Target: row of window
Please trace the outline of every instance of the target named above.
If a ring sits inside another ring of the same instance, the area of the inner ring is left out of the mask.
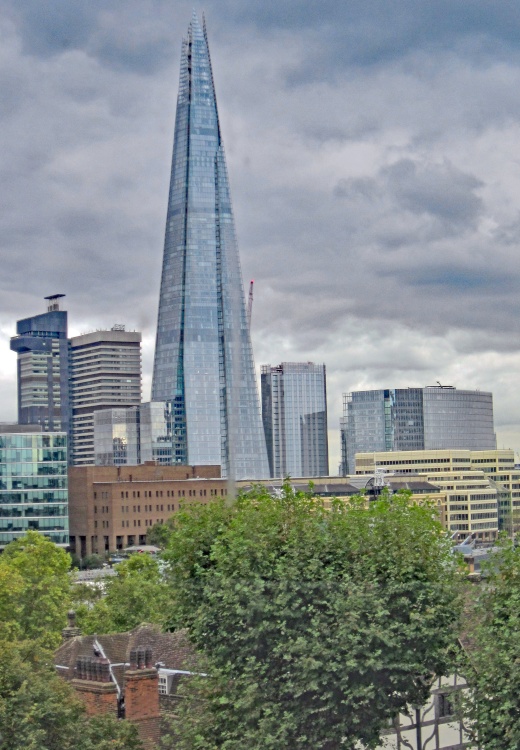
[[[197,497],[197,489],[189,489],[187,497]],[[213,496],[215,497],[219,495],[219,489],[209,489],[209,496]],[[132,499],[140,499],[140,490],[132,491]],[[177,491],[177,497],[186,497],[186,490],[182,489]],[[207,497],[207,489],[200,489],[198,493],[200,497]],[[121,491],[121,499],[129,499],[129,491]],[[166,497],[175,497],[175,490],[166,490]],[[155,490],[155,497],[163,498],[163,490]],[[144,497],[149,498],[153,496],[153,492],[144,490]],[[227,489],[220,489],[220,496],[227,496]],[[98,494],[94,491],[94,498],[95,500]],[[108,500],[108,493],[106,493],[107,498]]]
[[[157,523],[164,523],[164,518],[160,519],[156,519],[154,522],[153,519],[144,519],[144,527],[150,527]],[[141,527],[141,519],[133,519],[133,528]],[[130,528],[130,520],[123,520],[121,524],[122,528]],[[97,522],[95,522],[95,527],[97,527]],[[108,529],[108,521],[106,527]]]

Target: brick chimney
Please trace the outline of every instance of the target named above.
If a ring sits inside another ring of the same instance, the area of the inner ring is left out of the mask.
[[[68,624],[62,631],[62,637],[64,641],[77,636],[81,635],[81,630],[76,624],[76,614],[74,610],[71,610],[67,612]]]
[[[158,674],[157,669],[153,666],[152,649],[148,646],[130,650],[130,666],[125,672],[125,718],[136,725],[141,739],[147,748],[153,748],[158,743],[160,736],[160,714],[159,707]]]
[[[105,657],[91,656],[77,658],[75,670],[75,676],[71,682],[71,686],[76,690],[80,699],[84,702],[88,716],[107,714],[118,715],[118,699],[116,685],[111,681],[109,661]]]

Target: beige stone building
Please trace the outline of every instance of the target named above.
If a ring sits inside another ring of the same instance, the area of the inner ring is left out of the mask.
[[[383,469],[390,475],[421,475],[446,493],[446,525],[449,530],[462,536],[472,534],[484,541],[495,540],[499,529],[514,525],[520,504],[520,471],[515,468],[513,450],[489,450],[481,451],[459,450],[430,450],[426,451],[407,451],[364,453],[356,453],[356,475],[373,474],[376,469]]]

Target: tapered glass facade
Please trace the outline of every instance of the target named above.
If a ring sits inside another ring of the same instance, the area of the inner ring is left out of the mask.
[[[188,464],[221,464],[223,475],[235,478],[265,478],[269,474],[246,310],[223,145],[221,136],[206,32],[194,14],[183,45],[163,261],[151,401],[171,402],[172,436],[172,462]]]
[[[68,510],[67,453],[67,437],[65,433],[0,433],[0,547],[23,535],[29,530],[37,530],[59,545],[68,545],[69,539]]]

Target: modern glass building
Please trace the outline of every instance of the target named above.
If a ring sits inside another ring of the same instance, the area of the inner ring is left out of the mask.
[[[67,546],[69,542],[67,465],[67,435],[63,432],[40,432],[34,432],[30,426],[12,426],[0,425],[0,547],[25,534],[29,529],[39,531],[57,544]]]
[[[367,452],[446,449],[487,450],[496,448],[496,436],[494,430],[492,394],[488,392],[460,390],[450,387],[435,386],[423,388],[391,389],[352,392],[344,396],[343,417],[341,421],[342,472],[346,475],[355,473],[355,454]]]
[[[60,294],[47,297],[48,305],[47,312],[17,321],[17,335],[11,338],[10,347],[17,355],[18,423],[22,425],[40,424],[44,431],[68,431],[69,417],[69,383],[67,321],[67,312],[59,309],[59,299],[64,296]]]
[[[261,370],[262,413],[271,477],[320,477],[328,475],[327,407],[326,402],[326,376],[325,365],[309,363],[283,363],[278,366],[264,365]]]
[[[266,478],[269,473],[232,209],[206,32],[194,14],[182,49],[179,93],[178,98],[160,294],[152,392],[152,401],[170,402],[172,416],[173,462],[198,465],[221,464],[223,475],[235,478]]]
[[[136,465],[140,463],[140,441],[139,406],[129,408],[118,408],[97,410],[94,414],[94,454],[95,464],[103,466]]]
[[[139,406],[126,409],[106,409],[96,412],[94,416],[94,449],[96,465],[109,466],[136,465],[152,461],[162,465],[171,465],[175,463],[172,459],[173,448],[171,402],[147,402]]]

